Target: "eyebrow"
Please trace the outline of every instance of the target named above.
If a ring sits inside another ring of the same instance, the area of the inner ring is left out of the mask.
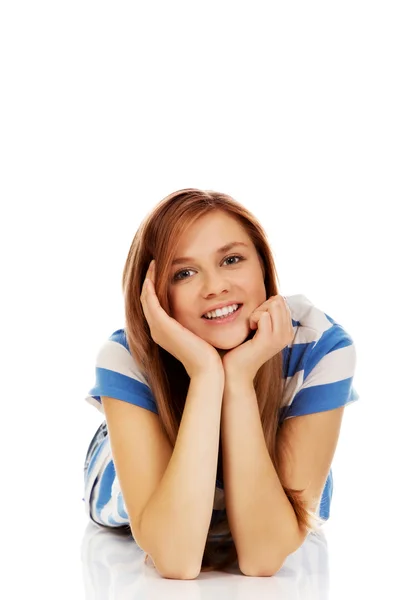
[[[243,246],[248,247],[248,244],[241,242],[233,241],[235,242],[231,242],[216,250],[216,254],[221,254],[227,252],[231,249],[236,246]],[[194,258],[190,257],[181,257],[174,259],[171,264],[171,266],[178,264],[189,262],[194,262],[195,260]]]

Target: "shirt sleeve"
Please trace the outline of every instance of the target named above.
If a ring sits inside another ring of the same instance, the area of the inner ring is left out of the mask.
[[[106,341],[97,354],[95,366],[95,383],[84,399],[90,404],[94,406],[104,415],[104,411],[101,401],[101,396],[113,397],[122,401],[137,405],[158,414],[155,398],[145,378],[138,368],[136,363],[127,346],[122,330],[118,330]]]
[[[337,323],[324,332],[309,354],[304,367],[303,381],[290,404],[285,409],[283,419],[319,412],[331,410],[352,403],[360,398],[353,386],[353,380],[356,363],[356,353],[354,343],[349,334]]]

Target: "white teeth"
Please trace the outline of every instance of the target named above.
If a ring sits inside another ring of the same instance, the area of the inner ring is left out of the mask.
[[[216,309],[215,311],[207,312],[204,316],[209,319],[214,318],[225,316],[237,310],[239,306],[238,304],[234,304],[229,306],[228,306],[221,309]]]

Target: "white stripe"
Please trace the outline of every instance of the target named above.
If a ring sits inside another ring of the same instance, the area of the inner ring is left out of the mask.
[[[122,525],[129,524],[129,520],[121,516],[118,511],[118,494],[122,495],[118,479],[116,474],[111,490],[111,497],[109,501],[103,508],[100,514],[100,518],[103,522],[109,526],[116,526],[110,524],[108,520],[110,516],[113,520]],[[124,508],[127,513],[126,508],[124,503]]]
[[[291,377],[287,377],[284,383],[284,387],[282,399],[281,403],[281,407],[290,406],[295,396],[302,386],[303,382],[304,372],[304,368],[303,370],[298,371]]]
[[[139,369],[135,360],[128,350],[122,345],[120,343],[109,340],[103,344],[97,355],[96,362],[96,367],[107,369],[134,379],[146,385],[149,385],[143,374]]]
[[[287,303],[290,309],[292,317],[295,320],[301,322],[301,327],[304,327],[314,329],[316,337],[319,338],[324,332],[332,327],[332,324],[326,316],[324,312],[313,305],[311,301],[305,296],[301,294],[299,294],[286,297]]]
[[[101,414],[105,415],[104,410],[102,403],[98,401],[91,396],[86,396],[85,399],[88,403],[97,408]]]
[[[111,452],[108,438],[105,438],[105,441],[101,450],[97,458],[85,486],[85,509],[88,516],[96,517],[95,510],[96,504],[98,497],[98,493],[101,476],[110,460]],[[96,481],[96,478],[98,479],[92,495],[93,487]],[[91,503],[90,501],[90,497],[92,493]]]
[[[310,387],[337,382],[354,376],[356,357],[355,348],[353,344],[345,347],[340,348],[325,355],[310,372],[303,384],[302,389]]]

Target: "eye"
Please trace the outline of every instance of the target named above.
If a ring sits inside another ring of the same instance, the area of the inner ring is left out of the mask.
[[[243,260],[243,257],[242,257],[238,255],[232,255],[234,256],[230,256],[225,259],[224,258],[224,263],[227,260],[237,258],[240,260],[238,261]],[[238,264],[236,263],[229,263],[232,264]]]
[[[181,277],[179,276],[192,270],[189,269],[186,269],[181,271],[180,271],[175,274],[173,278],[173,279],[178,281],[183,279]]]
[[[181,277],[182,274],[192,271],[192,269],[186,269],[179,271],[173,276],[173,280],[176,281],[181,281],[188,278],[189,277]],[[239,259],[237,260],[239,261],[228,264],[229,265],[227,266],[239,264],[237,263],[241,261],[246,259],[240,255],[234,255],[226,257],[223,261],[224,262],[225,262],[231,259]]]

